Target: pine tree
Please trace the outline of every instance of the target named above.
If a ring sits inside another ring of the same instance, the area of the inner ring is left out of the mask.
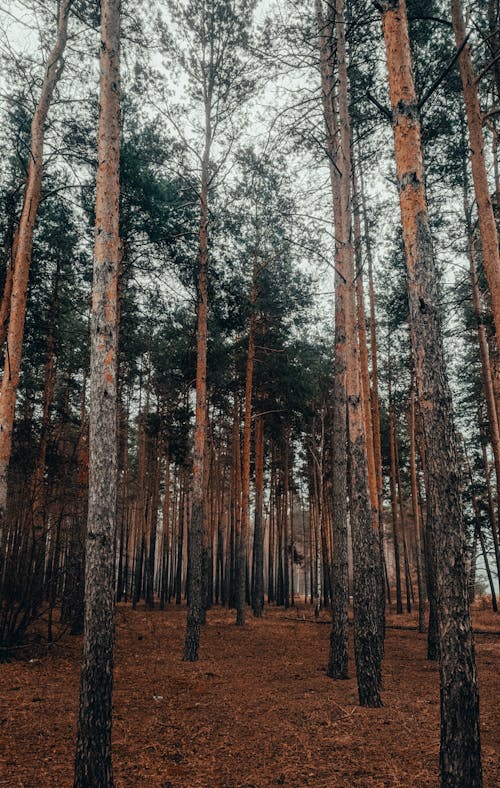
[[[30,152],[22,211],[13,241],[12,278],[7,277],[7,296],[10,289],[9,326],[6,337],[8,352],[5,356],[4,370],[0,390],[0,541],[6,518],[8,489],[8,474],[11,452],[17,389],[20,375],[27,295],[35,223],[42,192],[42,178],[44,158],[44,140],[46,123],[55,88],[61,75],[64,64],[63,55],[66,44],[71,0],[63,0],[59,5],[57,19],[57,32],[53,47],[48,54],[40,94],[31,123],[30,136]]]
[[[113,786],[111,743],[114,627],[114,549],[116,525],[117,466],[116,411],[117,307],[118,274],[121,254],[119,229],[120,95],[120,0],[103,0],[101,5],[100,108],[98,131],[98,164],[96,188],[94,267],[91,331],[89,442],[89,495],[85,574],[85,612],[80,697],[74,786],[98,785]]]
[[[422,417],[427,499],[427,527],[432,537],[436,575],[440,645],[441,719],[440,773],[442,786],[463,784],[478,786],[482,785],[479,722],[479,701],[472,632],[468,602],[465,563],[465,537],[460,486],[460,473],[451,402],[444,357],[441,324],[437,299],[433,244],[428,223],[419,113],[413,78],[405,0],[392,0],[381,5],[393,122],[396,165],[408,278],[408,291],[410,311],[410,329],[417,390]]]

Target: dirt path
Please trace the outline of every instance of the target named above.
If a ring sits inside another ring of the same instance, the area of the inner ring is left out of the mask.
[[[180,662],[185,611],[173,607],[163,613],[119,607],[117,621],[114,744],[116,786],[160,786],[178,788],[205,786],[350,786],[436,786],[439,736],[439,700],[437,668],[425,660],[425,634],[388,628],[384,669],[383,709],[369,710],[358,708],[355,679],[335,683],[326,677],[328,627],[305,624],[273,609],[260,621],[250,620],[244,631],[233,626],[233,613],[211,610],[202,643],[202,659],[194,665]],[[78,688],[79,641],[68,636],[45,658],[0,665],[0,786],[62,787],[71,786]],[[500,786],[500,722],[497,708],[500,680],[500,637],[487,635],[476,638],[480,676],[485,787]],[[480,618],[481,628],[498,629],[498,619],[484,612]],[[411,624],[412,620],[399,618],[398,623]]]

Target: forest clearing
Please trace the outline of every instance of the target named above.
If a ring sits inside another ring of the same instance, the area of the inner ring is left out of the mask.
[[[500,785],[499,747],[500,443],[500,0],[84,0],[0,0],[0,539],[0,785],[111,788],[115,785],[212,786],[427,786],[478,788]]]
[[[268,609],[264,618],[251,621],[247,633],[235,628],[228,610],[211,610],[204,635],[204,652],[195,669],[181,660],[185,610],[173,606],[157,612],[120,606],[117,613],[113,743],[116,786],[152,785],[167,788],[225,786],[236,788],[279,785],[328,787],[365,786],[415,787],[436,785],[439,741],[439,697],[437,667],[425,659],[425,636],[416,633],[416,616],[388,616],[382,709],[372,710],[358,707],[355,677],[336,683],[326,677],[328,617],[316,624],[310,607],[299,604],[297,610]],[[0,697],[7,699],[1,719],[2,742],[0,765],[1,786],[71,786],[77,710],[80,642],[67,636],[47,654],[4,666],[0,680]],[[492,788],[500,783],[500,735],[496,705],[500,635],[477,636],[478,673],[485,698],[493,699],[482,708],[484,786]],[[475,626],[485,632],[498,626],[498,619],[488,611],[477,610],[474,616]],[[390,629],[391,625],[406,626],[408,630]]]

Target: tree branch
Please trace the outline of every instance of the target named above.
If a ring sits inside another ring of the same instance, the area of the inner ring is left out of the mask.
[[[421,110],[422,108],[439,86],[446,76],[451,70],[466,45],[471,34],[471,32],[469,32],[460,46],[456,51],[452,58],[446,67],[432,84],[426,93],[420,99],[418,103],[418,109]]]

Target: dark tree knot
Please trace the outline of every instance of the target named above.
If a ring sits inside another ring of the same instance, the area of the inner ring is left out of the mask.
[[[415,171],[411,171],[406,173],[401,177],[399,185],[400,191],[403,191],[406,187],[410,185],[416,188],[420,185],[420,182]]]
[[[418,104],[415,100],[408,102],[403,99],[399,100],[394,109],[395,116],[403,116],[413,121],[418,120],[419,114]]]

